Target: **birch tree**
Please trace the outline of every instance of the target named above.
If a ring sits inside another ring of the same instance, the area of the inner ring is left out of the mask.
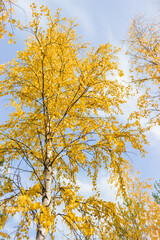
[[[60,17],[59,10],[53,19],[49,9],[42,5],[39,11],[33,3],[32,8],[32,20],[29,25],[22,27],[18,22],[18,27],[23,31],[27,31],[31,33],[25,42],[26,46],[23,51],[18,51],[16,58],[6,64],[0,66],[1,73],[0,94],[9,98],[13,111],[9,116],[9,120],[0,126],[0,157],[5,159],[1,177],[1,210],[6,212],[8,217],[13,218],[18,213],[20,217],[16,230],[12,235],[5,235],[6,239],[29,239],[29,230],[31,226],[35,226],[37,240],[54,239],[57,228],[57,222],[61,220],[67,229],[66,236],[76,239],[107,239],[110,229],[114,230],[114,224],[120,222],[116,208],[115,203],[103,201],[100,197],[97,187],[97,179],[99,171],[102,167],[110,173],[112,181],[117,187],[117,195],[125,191],[125,183],[124,172],[131,167],[126,157],[128,145],[144,154],[143,144],[146,143],[145,136],[138,120],[122,122],[120,117],[122,113],[121,107],[126,101],[130,90],[118,80],[123,74],[118,65],[117,50],[108,43],[102,44],[96,49],[80,41],[75,32],[76,25],[72,20]],[[86,174],[92,181],[94,191],[93,195],[86,198],[79,193],[79,187],[77,181],[79,174]],[[41,27],[41,17],[48,22],[46,28]],[[3,234],[5,234],[5,228],[3,228]]]
[[[141,118],[146,119],[147,129],[150,130],[154,126],[160,126],[160,28],[159,17],[154,19],[148,19],[142,16],[134,18],[130,27],[128,38],[128,52],[131,58],[131,74],[132,82],[137,89],[140,96],[138,99],[138,105],[139,109],[131,115],[134,118]],[[159,215],[160,211],[158,193],[158,184],[156,181],[155,185],[157,193],[153,194],[154,199],[156,202],[155,204],[152,198],[151,204],[148,204],[148,208],[150,209],[150,213],[148,213],[148,221],[147,225],[150,225],[150,235],[151,239],[158,239],[160,236],[160,230]]]
[[[132,80],[138,87],[142,92],[141,96],[138,101],[138,105],[140,110],[139,112],[144,118],[149,117],[151,125],[155,124],[159,125],[160,123],[160,80],[160,25],[158,19],[147,19],[144,17],[138,17],[133,20],[129,32],[128,42],[129,46],[129,53],[132,59],[132,66],[131,70]]]

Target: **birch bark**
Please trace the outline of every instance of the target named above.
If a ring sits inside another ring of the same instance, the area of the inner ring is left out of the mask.
[[[52,152],[51,143],[50,135],[50,131],[49,122],[47,127],[46,142],[46,147],[47,145],[46,152],[46,156],[44,166],[44,177],[42,193],[42,205],[44,205],[46,207],[50,207],[51,201],[51,167],[50,163],[51,163]],[[47,238],[47,234],[46,230],[41,223],[38,223],[37,226],[37,231],[36,240],[46,240]],[[44,212],[40,213],[43,214],[43,213]]]

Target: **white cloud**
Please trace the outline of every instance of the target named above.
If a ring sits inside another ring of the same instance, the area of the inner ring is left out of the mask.
[[[155,141],[159,141],[160,139],[160,126],[156,126],[152,127],[152,128],[150,132],[152,134],[155,139]]]
[[[98,185],[100,192],[102,198],[106,201],[113,201],[114,203],[115,199],[115,193],[113,188],[108,182],[108,177],[104,176],[103,176],[99,178]]]
[[[131,81],[130,77],[130,73],[129,68],[130,70],[129,56],[125,54],[127,50],[125,46],[124,45],[121,51],[120,51],[118,55],[119,59],[119,66],[122,71],[123,71],[124,75],[124,77],[122,78],[125,82],[129,82]]]
[[[86,197],[90,196],[91,194],[92,196],[92,185],[90,180],[86,182],[87,181],[83,181],[79,179],[78,178],[77,183],[80,188],[80,192],[79,190],[80,194],[81,194]]]
[[[106,174],[105,170],[101,170],[99,173],[99,175],[97,183],[100,193],[101,198],[106,201],[115,201],[115,193],[113,187],[108,182],[109,178],[106,175]],[[92,188],[93,187],[90,179],[87,178],[87,182],[85,177],[84,180],[80,179],[77,182],[77,183],[80,187],[80,194],[81,194],[85,197],[87,197],[93,195]]]
[[[152,127],[150,131],[150,132],[147,133],[147,135],[149,139],[150,143],[150,147],[151,147],[156,150],[153,151],[157,152],[158,155],[160,152],[159,144],[160,142],[160,126],[157,125],[157,126]]]

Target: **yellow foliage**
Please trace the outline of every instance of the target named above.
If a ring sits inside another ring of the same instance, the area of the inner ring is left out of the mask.
[[[120,239],[119,231],[124,234],[131,228],[129,220],[134,221],[130,212],[141,211],[135,201],[129,210],[111,202],[106,202],[100,199],[97,187],[97,179],[99,171],[102,166],[110,173],[110,180],[117,187],[117,195],[125,199],[129,198],[127,190],[128,184],[132,186],[132,180],[127,174],[130,169],[129,163],[124,157],[129,144],[143,155],[144,153],[143,144],[147,143],[139,120],[128,122],[121,122],[120,117],[122,104],[126,102],[129,92],[129,88],[125,88],[117,79],[113,79],[112,75],[124,76],[119,68],[117,54],[119,50],[113,47],[108,43],[101,45],[96,49],[82,43],[76,35],[76,24],[72,21],[60,17],[59,9],[54,19],[50,14],[48,8],[42,5],[39,11],[35,4],[31,4],[33,20],[21,30],[28,28],[32,34],[25,42],[26,46],[23,51],[18,51],[16,58],[6,64],[0,66],[0,73],[2,77],[0,83],[0,96],[10,96],[10,106],[15,109],[9,116],[9,120],[0,126],[0,158],[5,156],[4,169],[1,177],[2,181],[1,194],[3,198],[1,208],[5,208],[8,215],[12,217],[18,212],[22,214],[16,234],[17,239],[29,239],[29,229],[32,221],[37,225],[37,239],[41,239],[39,235],[50,236],[54,239],[57,223],[60,219],[68,228],[73,239],[79,239],[79,235],[86,239],[91,239],[95,236],[99,239]],[[86,199],[78,193],[79,188],[76,177],[84,170],[92,180],[93,187],[96,193]],[[46,17],[48,24],[46,30],[41,27],[41,17]],[[138,190],[134,198],[138,199]],[[142,231],[136,233],[139,237]],[[134,237],[131,231],[130,236]],[[115,229],[116,236],[113,235]]]
[[[129,48],[128,52],[132,57],[131,64],[131,68],[132,80],[138,87],[143,93],[138,100],[139,112],[138,111],[139,116],[145,117],[149,117],[149,121],[151,125],[156,124],[160,125],[159,116],[159,102],[160,98],[159,94],[160,86],[159,70],[160,70],[159,66],[160,56],[160,26],[159,21],[155,20],[146,19],[143,17],[138,17],[133,20],[129,32],[128,42]],[[134,117],[137,117],[135,112]],[[133,77],[133,72],[135,73]]]

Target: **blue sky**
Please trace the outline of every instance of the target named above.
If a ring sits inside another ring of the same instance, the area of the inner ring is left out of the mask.
[[[34,2],[40,5],[41,3],[49,6],[51,13],[55,13],[57,8],[62,8],[62,15],[66,17],[76,18],[76,21],[79,25],[77,33],[81,36],[83,41],[90,42],[92,46],[98,46],[99,44],[109,42],[117,47],[122,46],[122,42],[125,38],[131,22],[133,18],[138,15],[144,15],[148,17],[153,17],[158,15],[160,11],[160,0],[81,0],[41,0],[37,1],[35,0]],[[149,152],[143,160],[139,155],[131,155],[132,163],[137,170],[141,172],[141,179],[148,178],[159,179],[160,177],[159,171],[160,167],[160,162],[159,158],[160,154],[160,149],[159,145],[160,141],[160,127],[155,127],[147,134],[151,144],[145,148]],[[0,50],[1,54],[0,63],[3,63],[15,57],[16,51],[23,48],[24,44],[23,42],[24,38],[24,34],[18,33],[17,45],[7,45],[8,39],[6,35],[1,41]],[[100,189],[103,197],[107,200],[111,200],[114,199],[114,193],[106,183],[107,177],[106,173],[102,170],[99,180]],[[24,9],[24,11],[17,7],[16,9],[17,17],[23,19],[24,22],[28,20],[31,14],[29,5],[33,1],[18,0],[16,4]],[[129,66],[127,57],[123,51],[120,55],[120,65],[125,74],[124,79],[128,82],[128,70]],[[5,103],[4,99],[0,101],[0,122],[3,122],[7,117],[9,109],[4,110],[3,104]],[[90,183],[80,179],[79,183],[82,187],[84,195],[90,193],[91,187]],[[134,108],[134,101],[129,101],[125,108],[126,113],[130,109]]]

